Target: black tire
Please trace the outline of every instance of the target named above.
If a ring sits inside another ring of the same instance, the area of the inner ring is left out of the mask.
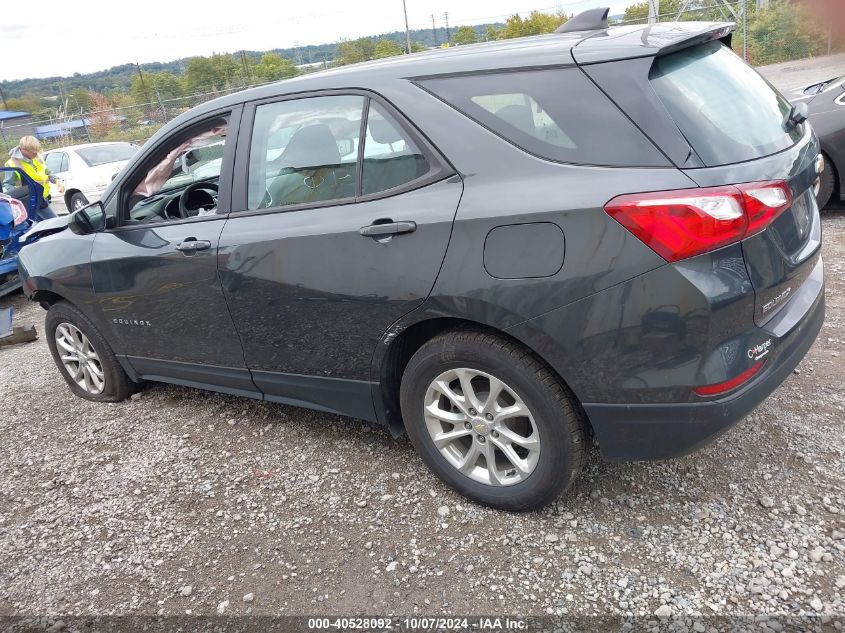
[[[45,329],[48,345],[54,361],[59,371],[74,394],[84,399],[101,402],[116,402],[126,399],[137,389],[138,385],[132,382],[118,362],[111,347],[90,320],[74,306],[66,302],[58,302],[49,308],[45,321]],[[99,364],[102,370],[104,385],[101,392],[96,394],[88,392],[76,383],[61,360],[56,339],[56,331],[64,322],[73,325],[88,338],[91,346],[99,358]]]
[[[90,204],[87,198],[82,192],[76,192],[69,198],[67,206],[70,214],[81,208]]]
[[[556,376],[532,353],[519,345],[496,335],[478,331],[451,331],[437,336],[423,345],[410,360],[403,375],[400,396],[402,413],[407,433],[420,456],[437,476],[464,496],[491,507],[511,511],[533,511],[549,504],[571,485],[581,470],[587,455],[591,438],[589,428],[572,396]],[[539,458],[533,471],[522,481],[506,486],[495,486],[477,481],[462,473],[445,458],[434,444],[425,422],[424,405],[427,391],[432,381],[446,371],[463,367],[486,372],[507,384],[522,400],[531,412],[541,440]]]
[[[830,201],[835,189],[836,177],[835,167],[827,156],[824,156],[826,166],[820,177],[820,188],[817,197],[818,207],[822,211]]]

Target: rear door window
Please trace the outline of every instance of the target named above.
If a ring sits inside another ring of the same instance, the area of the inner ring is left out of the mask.
[[[756,72],[719,41],[706,44],[656,58],[650,73],[650,81],[655,91],[692,147],[707,167],[747,161],[773,154],[791,147],[802,137],[803,128],[799,126],[788,130],[785,122],[790,112],[790,104]]]
[[[358,146],[365,101],[362,95],[336,95],[288,100],[260,105],[256,108],[249,162],[248,209],[252,210],[302,204],[312,204],[355,198],[358,172]]]
[[[430,169],[429,163],[423,152],[390,114],[378,103],[371,101],[368,113],[366,134],[363,155],[362,195],[368,195],[391,190],[408,184],[427,174]]]
[[[577,68],[555,68],[557,69],[489,73],[423,80],[420,85],[476,121],[517,146],[537,156],[558,162],[606,166],[665,166],[669,163],[646,136]]]

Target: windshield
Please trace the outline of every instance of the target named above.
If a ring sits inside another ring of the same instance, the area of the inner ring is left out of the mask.
[[[102,145],[80,148],[76,149],[76,153],[84,160],[89,167],[93,167],[105,164],[129,160],[136,154],[139,149],[137,145],[126,143],[113,143],[115,144]]]
[[[792,110],[789,102],[773,88],[755,71],[719,42],[710,43],[687,49],[656,59],[649,76],[654,89],[691,146],[707,166],[723,165],[756,159],[779,152],[794,145],[803,135],[803,126],[789,127],[784,124]]]

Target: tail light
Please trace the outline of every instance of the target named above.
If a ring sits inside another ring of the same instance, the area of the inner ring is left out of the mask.
[[[693,388],[693,391],[700,396],[712,396],[724,394],[737,388],[748,381],[759,372],[762,368],[766,361],[762,360],[753,365],[746,370],[735,377],[726,381],[710,385]]]
[[[17,226],[27,220],[28,216],[26,208],[23,203],[16,199],[10,198],[6,201],[10,203],[14,221],[14,226]]]
[[[791,205],[792,195],[788,185],[783,180],[738,185],[623,195],[615,198],[605,205],[606,212],[667,261],[674,262],[737,242],[762,230]]]

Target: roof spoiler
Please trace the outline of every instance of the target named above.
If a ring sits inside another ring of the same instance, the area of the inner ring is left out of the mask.
[[[564,33],[582,31],[590,31],[607,29],[609,25],[607,20],[609,12],[609,8],[605,7],[586,10],[574,16],[555,30],[555,33]]]

